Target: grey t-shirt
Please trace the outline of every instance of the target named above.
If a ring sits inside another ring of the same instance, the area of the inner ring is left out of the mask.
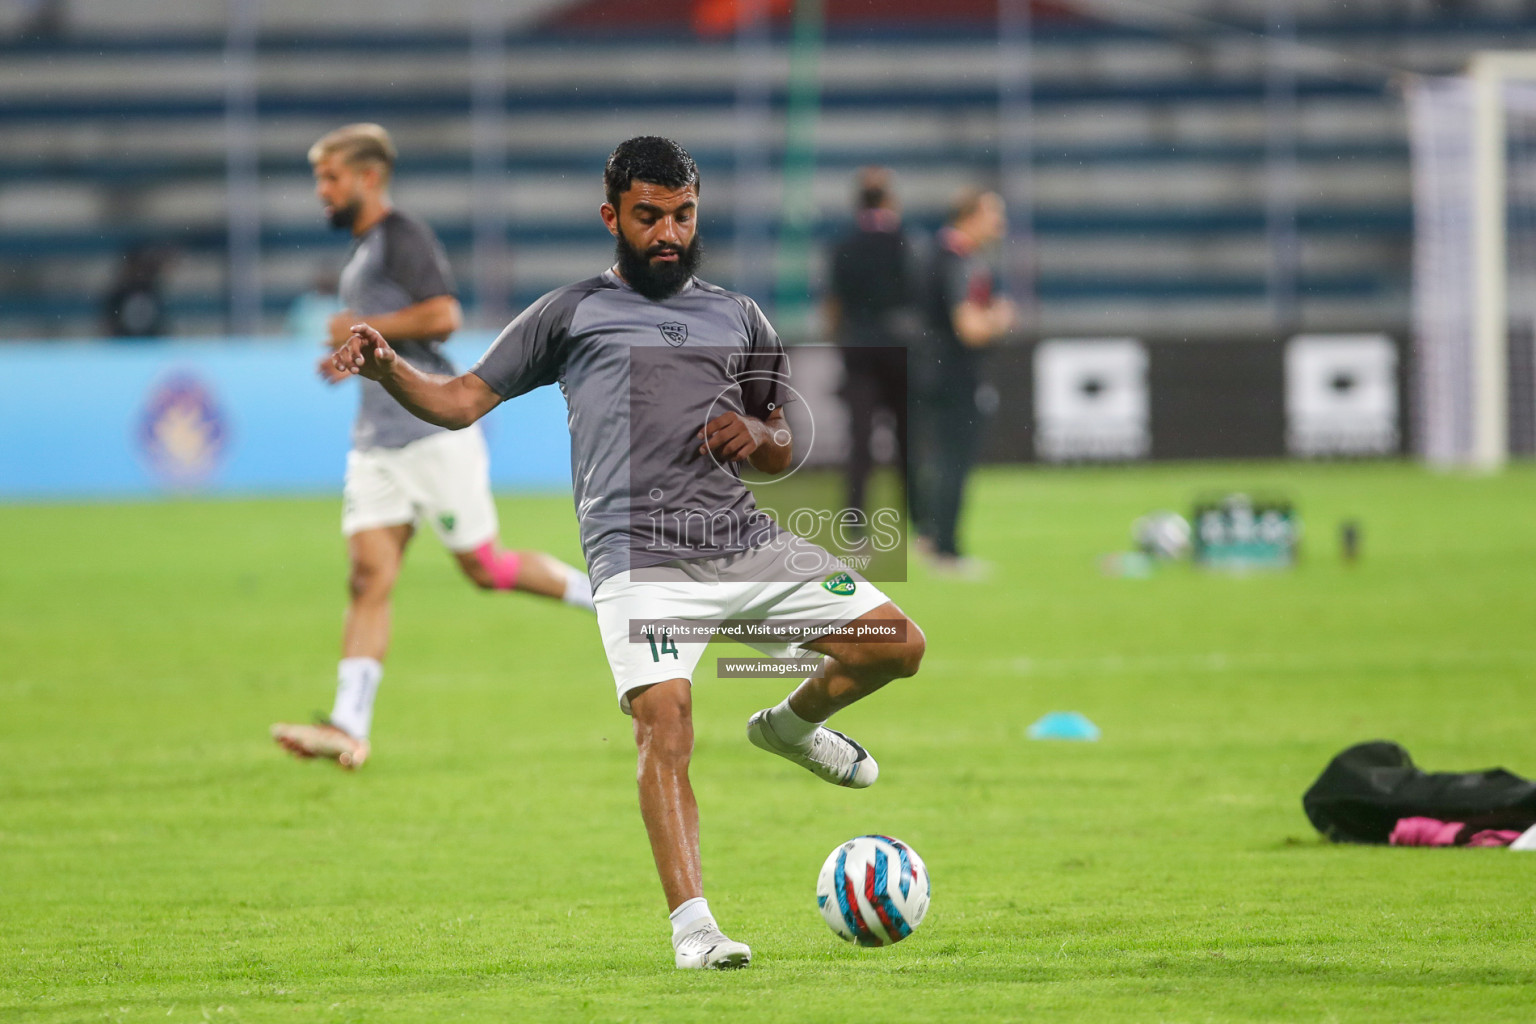
[[[394,209],[355,241],[340,277],[339,296],[344,306],[363,319],[396,311],[437,296],[455,294],[452,274],[445,252],[429,226]],[[353,429],[352,442],[354,449],[398,448],[445,429],[418,419],[397,403],[379,383],[358,377],[362,397]],[[454,375],[453,365],[438,351],[441,339],[408,341],[389,339],[392,348],[406,361],[423,372]]]
[[[729,410],[763,419],[788,400],[788,364],[776,333],[752,299],[694,279],[677,294],[661,303],[644,297],[612,272],[548,293],[514,319],[471,370],[505,400],[557,381],[567,401],[575,504],[589,573],[595,586],[616,573],[678,559],[705,558],[755,548],[780,532],[771,519],[759,512],[735,465],[698,452],[703,424]]]

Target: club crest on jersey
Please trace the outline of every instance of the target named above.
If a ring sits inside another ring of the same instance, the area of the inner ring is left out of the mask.
[[[443,530],[448,532],[452,532],[456,524],[456,516],[452,513],[442,513],[438,518],[440,524]]]
[[[687,341],[688,335],[688,328],[686,324],[680,322],[670,321],[656,325],[666,341],[673,347],[679,347]]]
[[[847,572],[843,572],[827,577],[822,584],[829,592],[842,596],[850,596],[856,592],[856,584]]]

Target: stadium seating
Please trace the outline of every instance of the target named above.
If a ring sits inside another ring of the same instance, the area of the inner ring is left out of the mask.
[[[1194,18],[1139,25],[1059,16],[1036,21],[1032,198],[1043,331],[1213,335],[1261,332],[1269,327],[1264,40],[1216,0],[1182,5]],[[82,8],[68,36],[0,41],[0,338],[92,334],[120,253],[136,243],[168,244],[180,254],[168,271],[169,304],[178,334],[218,334],[226,328],[225,54],[217,21],[153,27],[145,0]],[[739,55],[732,40],[697,39],[682,26],[663,26],[650,36],[595,32],[571,20],[571,4],[531,4],[509,34],[504,121],[510,146],[501,197],[508,215],[513,304],[603,265],[610,245],[594,220],[602,158],[617,139],[648,130],[684,138],[704,167],[712,277],[728,283],[734,275],[733,171],[744,131],[734,109]],[[406,5],[362,34],[340,27],[350,5],[278,5],[262,28],[259,63],[262,283],[269,330],[322,267],[338,263],[343,242],[322,225],[303,152],[322,131],[348,120],[376,120],[390,127],[403,151],[395,200],[435,224],[467,283],[471,227],[478,210],[472,187],[467,1],[430,25],[410,24]],[[1296,143],[1301,325],[1318,328],[1403,330],[1408,320],[1409,190],[1401,99],[1392,82],[1393,68],[1455,72],[1474,49],[1512,47],[1536,37],[1536,26],[1513,7],[1402,19],[1385,3],[1366,21],[1326,20],[1331,4],[1303,4]],[[957,186],[996,177],[999,56],[991,26],[964,18],[947,25],[833,23],[824,48],[814,191],[822,237],[846,221],[850,171],[872,161],[893,166],[911,221],[931,229]],[[781,154],[789,43],[774,34],[770,154]]]

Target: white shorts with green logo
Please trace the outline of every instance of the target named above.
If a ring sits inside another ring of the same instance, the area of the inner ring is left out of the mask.
[[[342,531],[347,536],[369,529],[408,524],[415,525],[426,519],[449,551],[468,552],[495,538],[500,530],[489,481],[489,458],[483,434],[477,424],[463,429],[432,434],[396,449],[377,448],[348,452],[344,492]]]
[[[600,584],[594,596],[599,628],[615,682],[621,710],[630,714],[629,696],[634,690],[675,678],[691,679],[707,645],[694,639],[678,642],[663,634],[636,635],[631,628],[632,620],[681,620],[705,623],[727,620],[783,620],[822,624],[829,630],[858,618],[890,601],[882,591],[822,549],[797,537],[790,546],[770,542],[756,549],[727,556],[674,561],[614,575]],[[809,673],[822,656],[804,647],[820,634],[812,627],[803,642],[741,641],[766,657],[804,659]]]

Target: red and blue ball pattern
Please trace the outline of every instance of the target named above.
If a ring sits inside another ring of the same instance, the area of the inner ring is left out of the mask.
[[[885,835],[864,835],[840,844],[828,857],[818,877],[817,902],[825,921],[838,936],[863,946],[885,946],[905,938],[923,921],[931,895],[927,870],[922,860],[908,844]]]

